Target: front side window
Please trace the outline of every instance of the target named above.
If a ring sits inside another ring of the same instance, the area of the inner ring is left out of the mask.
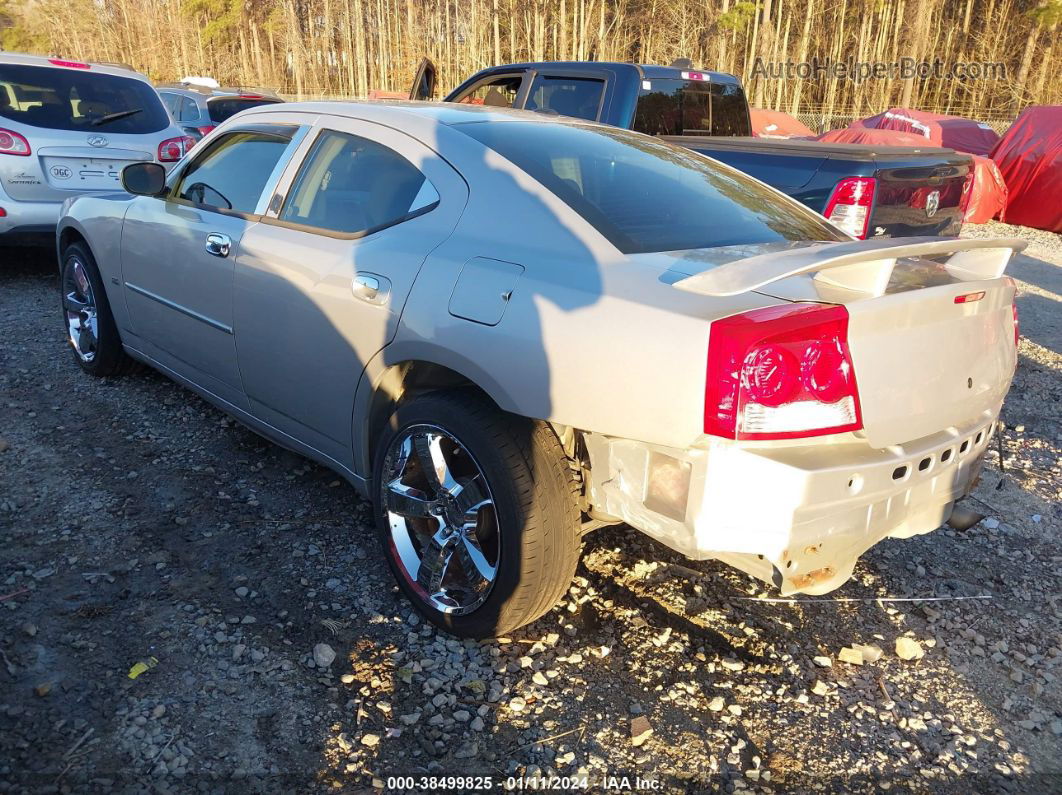
[[[193,160],[181,175],[172,196],[206,208],[248,214],[254,213],[262,192],[274,169],[290,143],[290,139],[280,135],[248,131],[240,131],[223,136]]]
[[[552,110],[561,115],[589,120],[596,120],[604,88],[604,82],[596,79],[563,77],[552,77],[538,74],[532,84],[525,108],[529,110]]]
[[[502,155],[559,197],[624,253],[654,252],[785,241],[836,241],[848,239],[816,213],[777,194],[773,189],[740,172],[687,149],[630,131],[571,123],[469,122],[452,126]]]
[[[512,107],[519,91],[524,76],[519,74],[492,78],[478,84],[464,94],[452,100],[461,103],[500,107]]]
[[[683,135],[750,136],[751,132],[745,95],[740,85],[732,83],[717,83],[676,79],[654,79],[640,92],[633,126],[634,130],[652,135]]]
[[[145,134],[161,131],[170,125],[170,117],[155,89],[142,80],[97,72],[87,69],[73,69],[14,64],[0,64],[0,118],[40,128],[108,134]]]
[[[434,187],[414,165],[396,152],[378,143],[361,137],[329,130],[322,132],[302,165],[279,217],[281,221],[343,234],[355,234],[390,226],[427,211],[438,203],[439,196]]]

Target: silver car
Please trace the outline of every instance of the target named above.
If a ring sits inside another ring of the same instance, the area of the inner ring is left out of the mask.
[[[181,159],[194,142],[173,121],[147,77],[125,67],[18,54],[0,53],[0,243],[18,243],[42,234],[52,236],[64,199],[84,192],[118,189],[121,169],[130,163],[152,161],[169,166]]]
[[[157,89],[167,108],[186,134],[198,141],[220,124],[239,112],[263,105],[284,102],[281,98],[266,88],[222,87],[214,83],[206,85],[189,80],[175,83],[158,84]]]
[[[122,175],[129,193],[82,197],[70,204],[58,230],[65,329],[77,364],[95,377],[123,373],[135,360],[152,365],[274,441],[332,467],[373,500],[381,549],[403,591],[430,620],[458,634],[481,637],[504,632],[544,614],[568,589],[587,530],[622,521],[693,559],[720,559],[789,593],[821,594],[847,582],[861,553],[881,540],[930,532],[946,521],[970,521],[954,509],[975,482],[1018,358],[1013,281],[1002,274],[1019,241],[926,238],[856,241],[804,206],[746,175],[693,152],[638,133],[537,113],[452,104],[306,103],[255,108],[220,125],[167,177],[156,164],[131,164]]]

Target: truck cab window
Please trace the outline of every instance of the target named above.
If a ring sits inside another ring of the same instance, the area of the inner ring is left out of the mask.
[[[523,78],[522,74],[492,77],[477,84],[465,93],[453,100],[460,103],[498,107],[512,107],[520,88]]]
[[[632,129],[653,135],[750,136],[751,132],[747,109],[747,102],[741,86],[735,83],[715,83],[677,79],[655,79],[650,81],[650,88],[640,90]]]
[[[579,118],[592,121],[597,119],[605,82],[596,79],[539,75],[534,78],[525,107],[529,110],[551,110],[561,115]]]

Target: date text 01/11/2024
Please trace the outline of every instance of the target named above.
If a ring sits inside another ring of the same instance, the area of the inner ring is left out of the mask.
[[[607,775],[592,783],[588,776],[510,776],[503,779],[496,779],[491,776],[391,776],[386,778],[386,791],[442,792],[448,790],[471,791],[487,791],[497,789],[508,791],[563,791],[584,790],[628,792],[650,792],[659,790],[663,783],[655,779],[646,779],[639,776]]]

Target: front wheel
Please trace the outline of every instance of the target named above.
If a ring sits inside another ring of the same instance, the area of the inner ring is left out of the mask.
[[[456,635],[478,638],[496,636],[531,622],[553,607],[569,586],[580,556],[579,510],[576,503],[574,479],[555,433],[546,425],[503,413],[483,398],[469,391],[427,394],[401,406],[390,419],[378,449],[374,476],[378,533],[389,564],[403,592],[428,620]]]
[[[67,339],[76,362],[86,373],[101,377],[124,374],[134,367],[134,361],[124,352],[97,264],[87,246],[79,241],[68,246],[62,253],[60,280],[62,309]]]

